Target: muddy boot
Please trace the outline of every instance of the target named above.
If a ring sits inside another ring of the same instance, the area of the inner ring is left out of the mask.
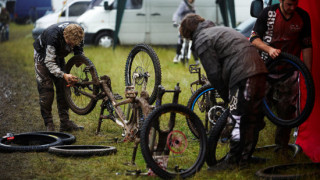
[[[234,161],[232,156],[229,154],[227,154],[225,158],[220,162],[213,166],[211,166],[206,170],[211,171],[218,171],[229,170],[233,170],[238,168],[238,164]]]
[[[235,141],[231,140],[230,143],[230,150],[229,152],[223,160],[214,166],[209,167],[208,170],[209,171],[217,171],[226,170],[230,170],[234,169],[239,168],[239,164],[238,163],[240,159],[242,150],[242,145],[240,141]]]
[[[85,128],[83,126],[79,126],[74,123],[73,121],[69,120],[67,121],[65,121],[61,122],[60,127],[60,132],[65,131],[70,131],[68,132],[82,130]]]
[[[52,122],[48,122],[50,123],[47,123],[46,127],[46,131],[55,131],[55,127],[53,123]]]

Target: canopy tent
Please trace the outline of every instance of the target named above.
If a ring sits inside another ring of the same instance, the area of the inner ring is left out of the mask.
[[[120,29],[123,15],[126,5],[127,0],[119,0],[118,3],[117,7],[116,24],[114,35],[113,37],[114,41],[113,45],[113,49],[115,49],[118,42],[118,36]]]
[[[303,151],[312,161],[316,162],[320,162],[320,94],[319,96],[320,88],[320,53],[319,49],[320,43],[320,14],[319,10],[320,6],[320,0],[299,0],[299,6],[308,12],[310,16],[311,20],[312,35],[313,51],[313,56],[312,73],[315,85],[315,105],[313,111],[311,115],[303,124],[299,126],[298,136],[296,142],[296,143],[302,147]]]

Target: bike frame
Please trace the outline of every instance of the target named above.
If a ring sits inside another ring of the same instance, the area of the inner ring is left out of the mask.
[[[198,80],[195,81],[190,84],[191,93],[193,94],[197,89],[194,89],[193,87],[194,85],[199,86],[197,85],[203,86],[207,84],[209,84],[209,82],[205,75],[203,74],[201,74],[201,67],[200,69],[199,65],[195,64],[191,64],[190,66],[189,64],[189,71],[191,74],[196,73],[198,74]]]

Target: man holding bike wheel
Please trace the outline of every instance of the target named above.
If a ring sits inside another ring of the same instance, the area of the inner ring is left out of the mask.
[[[265,95],[266,81],[265,77],[268,72],[266,67],[255,47],[241,34],[233,29],[228,27],[215,26],[213,22],[205,19],[195,14],[190,14],[185,17],[182,22],[180,28],[180,32],[182,36],[193,41],[193,48],[198,55],[210,82],[213,87],[217,89],[224,102],[229,102],[230,114],[228,118],[228,122],[231,127],[230,144],[230,150],[224,160],[215,166],[208,168],[211,170],[216,170],[231,169],[252,162],[252,155],[258,140],[259,132],[265,125],[263,119],[262,104],[262,100]]]
[[[280,0],[280,4],[273,5],[264,9],[258,18],[252,32],[250,39],[253,45],[257,47],[261,51],[261,55],[264,60],[270,58],[275,59],[282,52],[286,52],[294,55],[300,57],[301,51],[303,57],[304,63],[311,72],[312,62],[312,53],[311,30],[310,18],[307,12],[298,7],[298,0]],[[298,79],[299,73],[294,73],[291,77],[284,80],[279,87],[272,87],[269,92],[278,91],[280,99],[275,97],[270,97],[274,103],[279,117],[285,119],[289,119],[297,116],[298,111],[299,87],[299,83]],[[285,154],[286,152],[290,138],[291,128],[277,127],[275,141],[278,147],[282,149]]]
[[[75,23],[67,22],[55,24],[49,27],[37,38],[33,44],[34,48],[34,57],[36,77],[38,88],[41,112],[47,131],[55,131],[52,114],[52,106],[54,98],[54,84],[56,89],[57,103],[58,110],[60,121],[60,131],[70,131],[82,129],[84,128],[76,125],[73,121],[69,120],[69,108],[64,96],[64,80],[70,85],[77,82],[77,78],[71,74],[64,73],[65,60],[64,59],[67,55],[73,51],[75,55],[83,53],[83,46],[84,32],[81,26]]]

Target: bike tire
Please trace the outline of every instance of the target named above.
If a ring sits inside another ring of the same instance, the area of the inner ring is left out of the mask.
[[[227,122],[227,118],[229,115],[229,109],[226,109],[217,121],[215,125],[210,131],[208,139],[208,146],[206,158],[206,162],[208,166],[213,166],[219,162],[224,159],[225,156],[229,151],[225,149],[228,149],[229,141],[227,142],[220,142],[220,145],[219,143],[220,137],[222,132],[225,127]]]
[[[279,57],[275,60],[271,60],[266,63],[266,65],[268,69],[272,69],[276,66],[282,63],[286,63],[292,66],[296,70],[300,72],[300,77],[301,75],[304,79],[305,85],[307,93],[307,96],[305,105],[301,112],[297,117],[290,119],[283,119],[279,117],[274,113],[272,108],[268,103],[267,99],[265,98],[264,97],[263,104],[263,109],[265,114],[272,123],[279,126],[288,127],[293,128],[291,127],[296,127],[300,125],[308,118],[311,113],[314,106],[315,98],[315,93],[314,84],[312,76],[310,72],[303,62],[297,57],[293,55],[286,53],[282,52]],[[270,83],[270,79],[267,78],[267,79]]]
[[[188,101],[187,106],[189,108],[196,113],[201,120],[205,128],[207,135],[214,124],[213,123],[209,121],[209,117],[208,116],[209,112],[214,105],[218,108],[221,107],[220,110],[225,109],[221,106],[216,106],[218,99],[216,99],[216,90],[209,84],[207,84],[196,90],[192,95]],[[187,118],[187,122],[190,128],[196,137],[198,137],[198,136],[192,124]],[[214,115],[218,115],[223,112],[217,111],[218,112],[211,111],[213,117],[211,118],[214,122],[216,120],[216,116]]]
[[[125,70],[125,84],[126,86],[130,86],[133,84],[132,80],[132,76],[134,72],[138,72],[141,76],[137,80],[135,87],[139,94],[141,94],[142,88],[142,86],[144,82],[144,78],[143,77],[147,74],[145,73],[149,73],[150,77],[148,79],[147,85],[146,89],[149,94],[149,101],[148,99],[149,104],[153,104],[155,102],[158,90],[158,86],[161,84],[161,71],[160,62],[158,57],[154,50],[149,45],[145,44],[137,44],[130,52],[126,61]],[[150,67],[150,64],[152,64],[152,67]]]
[[[62,144],[62,140],[58,137],[50,135],[45,134],[33,133],[22,133],[20,134],[14,135],[11,140],[7,138],[1,138],[0,141],[0,152],[39,152],[46,151],[50,148],[49,147],[58,145]]]
[[[319,172],[320,164],[320,163],[295,163],[291,164],[287,164],[271,166],[261,169],[256,172],[256,176],[260,177],[258,178],[271,179],[275,179],[273,180],[282,179],[303,179],[310,178],[312,179],[320,176],[320,170]],[[289,173],[287,174],[279,173],[283,170],[287,170],[291,168],[294,168],[296,173],[295,174]],[[315,169],[314,172],[308,173],[302,172],[304,173],[297,174],[297,171],[303,171],[303,168],[307,169],[312,170],[311,168]]]
[[[101,156],[115,154],[117,151],[118,150],[114,147],[110,146],[90,145],[63,145],[59,146],[56,146],[50,147],[48,151],[49,153],[61,156],[70,157],[70,156],[75,157],[80,157],[97,156]]]
[[[97,101],[96,96],[99,92],[99,85],[94,84],[94,79],[98,79],[98,75],[95,67],[93,63],[86,57],[82,55],[75,55],[67,62],[66,67],[66,73],[75,75],[80,79],[75,85],[71,87],[67,87],[66,81],[64,86],[65,90],[65,97],[67,102],[69,106],[72,111],[79,115],[85,115],[89,113],[93,110],[96,105]],[[85,93],[88,94],[89,95],[85,95]]]
[[[165,179],[169,179],[177,177],[186,178],[193,175],[200,170],[204,163],[207,143],[206,142],[206,136],[203,125],[195,113],[185,106],[177,104],[164,104],[151,112],[144,123],[142,129],[140,136],[141,140],[140,142],[142,154],[149,168],[158,176]],[[185,115],[190,117],[189,118],[195,126],[199,136],[200,137],[196,138],[185,123],[186,119]],[[173,116],[174,120],[168,120],[167,116],[169,119]],[[174,122],[170,125],[165,123],[168,122]],[[186,151],[185,151],[187,147],[192,147]],[[162,160],[162,165],[161,164],[159,160]],[[163,164],[166,167],[161,167]],[[164,120],[164,123],[161,121]]]
[[[40,131],[36,132],[33,133],[37,133],[51,135],[56,136],[62,140],[62,144],[67,145],[74,144],[72,143],[76,142],[76,137],[73,135],[68,133],[62,132],[57,132],[43,131]]]

